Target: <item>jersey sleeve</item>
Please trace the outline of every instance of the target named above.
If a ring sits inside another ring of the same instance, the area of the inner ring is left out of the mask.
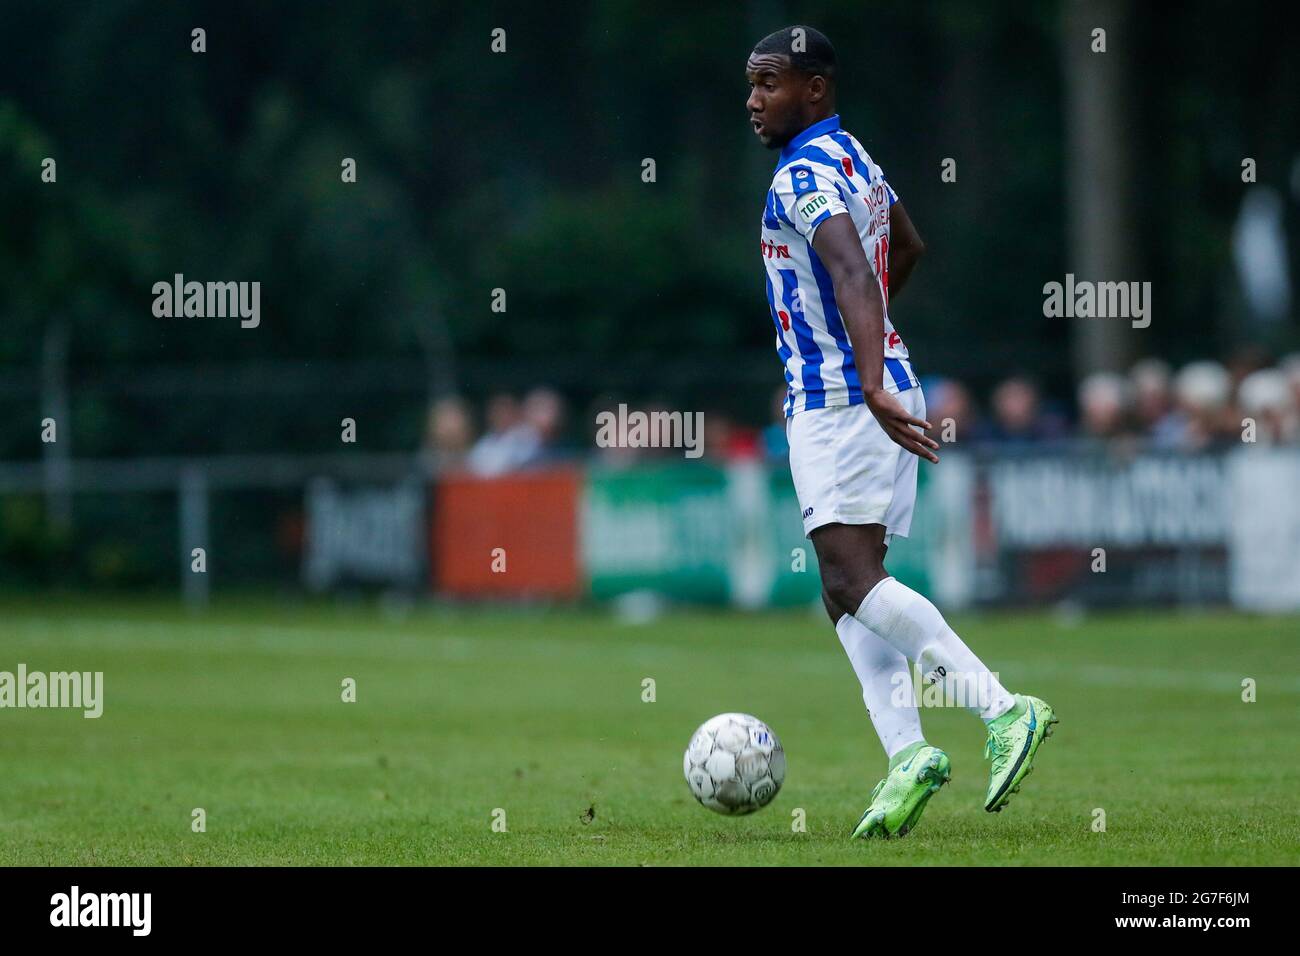
[[[833,179],[833,174],[806,164],[793,164],[778,171],[773,186],[779,217],[791,226],[811,243],[817,228],[825,221],[835,215],[849,212],[839,186]]]

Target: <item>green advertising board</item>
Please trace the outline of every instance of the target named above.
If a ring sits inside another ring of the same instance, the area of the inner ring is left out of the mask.
[[[595,467],[589,471],[579,512],[582,556],[592,596],[603,599],[638,590],[653,591],[679,600],[722,603],[729,599],[728,558],[732,528],[728,519],[727,476],[722,469],[703,463],[686,462],[621,469]]]
[[[592,597],[606,599],[637,591],[650,591],[678,601],[732,604],[753,607],[806,605],[818,601],[820,586],[815,552],[803,534],[800,513],[788,467],[747,462],[724,466],[703,462],[682,462],[617,469],[597,467],[589,471],[580,508],[582,560]],[[917,511],[910,539],[897,539],[888,556],[889,571],[920,591],[928,590],[925,542],[926,471],[922,468]]]

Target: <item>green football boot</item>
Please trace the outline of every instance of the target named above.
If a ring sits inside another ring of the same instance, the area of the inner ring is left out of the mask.
[[[904,836],[916,826],[929,800],[951,776],[949,757],[942,751],[922,742],[910,755],[904,751],[905,760],[898,762],[876,786],[872,793],[870,803],[851,835],[852,838]]]
[[[1033,768],[1034,757],[1042,741],[1053,733],[1053,725],[1059,722],[1052,708],[1042,700],[1033,696],[1015,695],[1015,704],[1012,709],[989,724],[985,758],[992,761],[990,781],[984,809],[990,812],[1000,812],[1012,795],[1020,790],[1021,783]]]

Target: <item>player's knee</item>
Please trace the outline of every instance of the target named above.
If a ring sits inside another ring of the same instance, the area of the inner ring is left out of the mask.
[[[835,614],[835,609],[843,609],[843,613],[854,613],[867,592],[856,574],[842,564],[822,562],[823,597],[829,613],[837,620],[839,615]]]
[[[829,562],[822,562],[823,601],[833,621],[837,621],[842,613],[855,614],[868,593],[889,575],[880,560],[865,564],[857,563],[851,565]]]

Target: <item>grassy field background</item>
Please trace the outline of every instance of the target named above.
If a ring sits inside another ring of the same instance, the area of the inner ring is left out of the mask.
[[[104,714],[97,721],[65,710],[0,710],[0,865],[444,864],[1249,865],[1300,863],[1300,619],[1142,612],[1071,619],[1042,615],[955,616],[952,623],[1009,687],[1046,698],[1062,719],[1022,792],[1001,815],[981,811],[987,775],[982,724],[963,710],[926,710],[927,739],[950,752],[954,776],[911,836],[883,844],[845,839],[885,766],[852,673],[830,625],[810,613],[676,613],[640,625],[598,611],[380,611],[374,606],[219,602],[197,617],[167,601],[0,600],[0,669],[104,671]],[[749,818],[723,818],[695,804],[682,777],[681,754],[691,733],[705,718],[728,709],[756,713],[775,729],[788,751],[788,780],[772,805]],[[357,703],[341,702],[341,682],[356,679]],[[191,832],[191,810],[206,810],[207,832]],[[1245,677],[1258,681],[1257,702],[1240,700]],[[656,702],[642,702],[642,680],[656,680]],[[791,832],[794,809],[806,812],[807,832]],[[1091,831],[1095,807],[1106,813],[1106,832]],[[496,808],[505,810],[506,833],[491,830]]]

